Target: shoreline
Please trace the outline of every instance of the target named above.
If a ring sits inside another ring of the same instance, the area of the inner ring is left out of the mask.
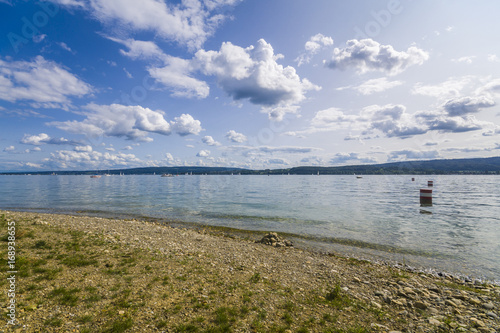
[[[10,208],[10,211],[65,215],[70,215],[118,220],[135,220],[150,223],[157,223],[176,228],[198,230],[209,230],[214,233],[236,238],[249,239],[255,241],[260,239],[269,232],[276,232],[294,241],[295,247],[312,252],[329,255],[338,255],[348,258],[357,259],[394,267],[416,273],[424,273],[439,277],[447,276],[466,282],[474,282],[494,284],[500,286],[500,278],[491,278],[480,272],[473,274],[432,266],[431,261],[441,261],[437,266],[443,266],[447,258],[440,256],[436,257],[425,252],[361,241],[346,239],[324,238],[317,236],[303,235],[272,230],[259,230],[243,229],[192,222],[183,221],[165,217],[158,217],[138,215],[127,213],[117,213],[102,211],[49,209],[43,208]]]
[[[391,331],[398,332],[427,332],[439,330],[462,332],[496,332],[500,326],[500,287],[477,282],[465,282],[450,276],[437,277],[430,274],[411,272],[399,268],[331,254],[319,253],[292,247],[273,247],[205,228],[196,230],[169,226],[154,222],[83,216],[5,211],[1,209],[2,237],[6,233],[8,223],[15,224],[17,241],[17,326],[5,325],[8,330],[15,328],[18,332],[57,331],[96,332],[349,332]],[[6,254],[7,242],[3,242],[2,259]],[[4,278],[2,288],[8,288]],[[6,304],[5,292],[1,301]]]

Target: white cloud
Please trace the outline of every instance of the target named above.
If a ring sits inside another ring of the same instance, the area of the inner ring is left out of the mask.
[[[213,137],[209,136],[205,136],[202,138],[202,142],[210,146],[220,146],[221,144],[213,139]]]
[[[325,61],[325,65],[330,68],[344,70],[349,67],[353,67],[357,69],[359,73],[363,73],[371,71],[381,71],[385,72],[389,75],[395,75],[402,72],[412,65],[420,65],[429,58],[428,53],[414,46],[409,47],[406,51],[397,51],[390,45],[382,45],[372,39],[354,40],[348,40],[344,49],[335,48],[333,56],[331,60]]]
[[[142,60],[166,60],[168,57],[154,42],[150,41],[143,41],[131,39],[122,39],[111,37],[105,37],[115,42],[125,45],[129,49],[128,51],[120,50],[121,54],[135,60],[141,59]]]
[[[182,136],[187,136],[185,135],[193,134],[197,135],[203,130],[201,126],[201,122],[199,120],[195,120],[191,115],[187,114],[183,114],[179,117],[175,117],[171,123],[173,131]]]
[[[12,146],[9,146],[3,149],[5,150],[2,151],[7,152],[13,151],[15,150],[15,146],[11,145]]]
[[[38,145],[47,144],[76,144],[75,142],[64,138],[52,138],[48,135],[45,133],[41,133],[37,135],[31,135],[25,134],[23,138],[22,138],[20,142],[24,144],[28,144],[38,146]]]
[[[219,51],[209,51],[201,50],[197,52],[193,60],[204,75],[215,75],[221,88],[236,101],[244,99],[248,99],[251,103],[267,107],[290,106],[303,100],[307,90],[317,90],[321,88],[304,79],[300,79],[294,68],[289,66],[284,67],[276,62],[284,56],[275,53],[271,45],[261,38],[255,46],[243,48],[228,42],[223,43]]]
[[[288,165],[289,165],[289,162],[287,160],[280,158],[274,158],[276,159],[271,159],[267,160],[267,163],[270,164]]]
[[[66,150],[56,151],[55,153],[51,153],[49,158],[45,162],[51,166],[56,166],[63,169],[72,168],[84,169],[103,168],[117,166],[121,166],[123,167],[132,165],[135,163],[136,165],[141,162],[134,154],[124,154],[122,153],[114,154],[107,152],[103,153],[89,149],[83,149],[79,151],[75,150],[71,151]]]
[[[77,134],[84,134],[90,137],[106,136],[115,137],[124,137],[128,139],[137,139],[151,141],[152,139],[147,137],[147,133],[155,133],[163,135],[170,135],[172,131],[180,135],[197,134],[201,131],[201,123],[197,120],[193,119],[190,115],[184,114],[170,122],[165,120],[163,111],[154,111],[148,108],[144,108],[140,106],[127,106],[118,104],[106,105],[89,104],[85,107],[88,111],[83,114],[87,117],[82,121],[51,122],[47,125],[55,126],[60,129]]]
[[[74,149],[74,151],[79,152],[92,152],[93,150],[92,146],[88,145],[84,146],[76,146]]]
[[[187,97],[206,98],[209,94],[210,89],[207,83],[197,79],[192,76],[193,69],[191,61],[175,57],[168,56],[164,60],[166,65],[162,67],[151,67],[147,69],[149,73],[157,82],[162,84],[167,87],[172,88],[174,96]]]
[[[431,130],[436,130],[442,132],[451,132],[455,133],[466,132],[470,131],[479,130],[492,125],[492,123],[477,120],[474,116],[470,115],[463,117],[450,117],[441,115],[428,120],[428,125]]]
[[[363,158],[357,153],[337,153],[330,159],[329,163],[332,164],[343,164],[348,162],[355,163],[365,163],[363,164],[372,163],[376,163],[376,160],[372,158]]]
[[[367,80],[358,86],[351,87],[356,90],[363,95],[370,95],[374,93],[378,93],[401,85],[404,83],[401,81],[390,81],[385,77],[380,78]],[[347,87],[339,88],[336,90],[342,90]]]
[[[475,79],[473,76],[462,76],[464,77],[456,78],[453,77],[441,83],[434,85],[427,85],[420,83],[415,84],[412,90],[412,94],[422,95],[426,96],[446,98],[456,97],[460,96],[462,90],[468,85]]]
[[[458,63],[462,63],[471,64],[476,57],[477,56],[466,56],[455,59],[452,59],[452,62]]]
[[[176,5],[160,0],[91,0],[88,8],[98,20],[110,26],[118,26],[122,29],[129,29],[134,32],[145,31],[154,32],[156,36],[176,42],[193,50],[200,48],[205,41],[215,30],[225,17],[221,14],[211,12],[222,6],[235,4],[237,1],[212,1],[184,0]]]
[[[62,42],[61,42],[57,44],[59,45],[59,46],[65,50],[71,53],[75,53],[74,52],[66,43]]]
[[[237,143],[242,143],[246,141],[247,139],[247,138],[244,134],[236,132],[237,131],[231,130],[226,133],[226,137],[229,141]]]
[[[123,147],[122,150],[133,150],[133,146],[132,148],[129,144],[128,146]]]
[[[497,55],[493,54],[489,54],[487,57],[488,61],[493,62],[500,62],[500,58]]]
[[[303,64],[309,63],[313,55],[317,54],[323,47],[333,45],[333,38],[325,36],[319,33],[310,38],[304,45],[305,51],[294,61],[298,62],[298,66],[301,66]]]
[[[133,75],[129,72],[128,72],[126,68],[123,68],[123,70],[128,78],[131,79],[133,78]]]
[[[450,116],[461,116],[470,113],[475,113],[479,112],[483,108],[492,107],[496,105],[495,101],[487,97],[483,96],[476,97],[464,97],[452,99],[443,104],[442,107]]]
[[[429,151],[425,151],[408,149],[407,150],[403,150],[395,151],[391,152],[389,156],[389,161],[393,161],[402,160],[402,161],[409,160],[418,160],[427,159],[427,160],[439,158],[440,156],[438,152],[434,150]]]
[[[70,97],[80,97],[92,93],[92,87],[79,79],[65,69],[54,62],[45,60],[42,56],[37,56],[32,62],[20,61],[9,62],[0,60],[0,99],[12,102],[23,100],[37,102],[37,106],[45,106],[52,107],[60,105],[64,106],[70,104]]]
[[[198,157],[208,157],[210,155],[210,151],[208,150],[202,150],[195,155]]]

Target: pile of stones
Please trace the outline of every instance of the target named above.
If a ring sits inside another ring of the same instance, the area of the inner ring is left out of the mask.
[[[294,245],[293,244],[290,240],[284,239],[278,236],[278,234],[274,232],[271,232],[263,237],[261,240],[255,242],[276,247],[291,247]]]

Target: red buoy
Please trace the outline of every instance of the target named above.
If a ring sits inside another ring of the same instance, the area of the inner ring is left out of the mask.
[[[432,189],[420,189],[420,204],[423,206],[432,206]]]

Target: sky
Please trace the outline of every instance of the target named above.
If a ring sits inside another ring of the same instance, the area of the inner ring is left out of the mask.
[[[46,1],[0,0],[0,171],[101,170],[154,166],[212,166],[271,169],[299,166],[335,166],[435,159],[490,157],[500,155],[500,26],[498,1],[432,0],[360,0],[356,1],[304,0],[60,0]]]

